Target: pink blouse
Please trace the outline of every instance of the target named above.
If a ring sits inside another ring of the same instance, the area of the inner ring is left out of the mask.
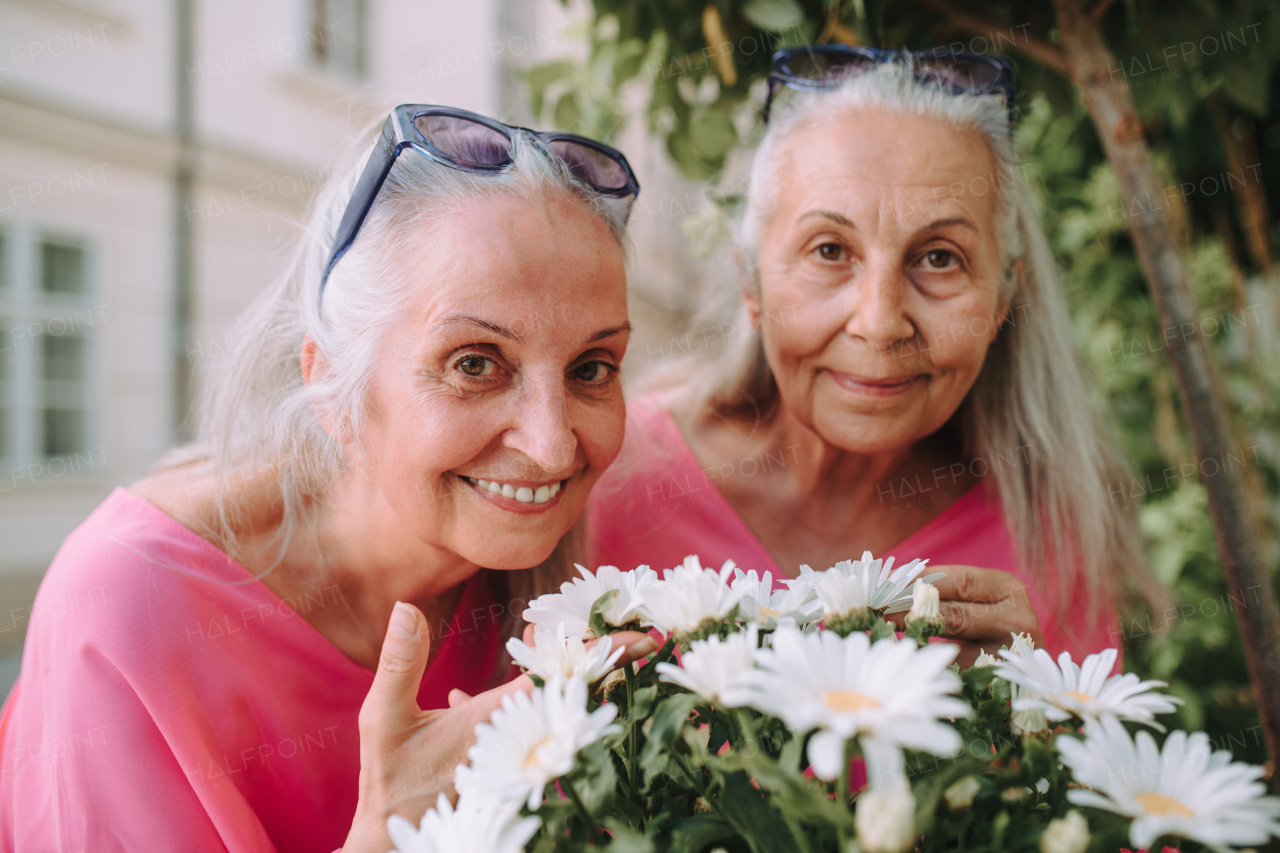
[[[297,599],[282,599],[217,548],[142,498],[119,488],[63,543],[35,598],[19,679],[0,715],[0,834],[4,850],[115,852],[188,850],[269,853],[332,851],[344,844],[356,808],[359,768],[358,713],[374,675],[345,656],[300,615],[315,609],[340,605],[335,587]],[[490,603],[487,571],[468,580],[448,633],[429,666],[417,699],[424,709],[446,707],[448,690],[481,691],[505,641]]]
[[[705,565],[717,567],[730,558],[744,570],[772,571],[775,587],[799,569],[782,570],[715,485],[734,477],[757,476],[763,471],[791,463],[785,453],[741,461],[738,465],[704,470],[685,441],[669,411],[644,403],[628,405],[626,448],[593,491],[590,504],[592,565],[613,565],[628,569],[647,564],[658,570],[680,564],[686,555],[697,554]],[[1103,612],[1093,626],[1082,616],[1064,624],[1054,616],[1054,609],[1035,587],[1020,560],[997,493],[980,482],[959,496],[936,517],[880,557],[894,557],[899,564],[915,558],[928,559],[931,565],[969,565],[1011,572],[1028,587],[1031,602],[1041,624],[1045,647],[1054,655],[1068,649],[1078,663],[1084,655],[1121,643],[1115,612]],[[946,482],[901,484],[896,497],[911,489],[921,500],[941,500],[946,492]]]

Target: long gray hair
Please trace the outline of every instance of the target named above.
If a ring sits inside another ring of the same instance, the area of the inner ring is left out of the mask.
[[[621,247],[625,248],[625,226],[619,212],[574,178],[563,162],[526,133],[515,134],[511,165],[499,173],[473,174],[442,165],[413,150],[399,155],[352,247],[334,269],[320,298],[321,275],[341,218],[371,147],[354,148],[320,191],[285,271],[234,325],[226,348],[205,372],[194,441],[163,458],[161,469],[196,462],[211,463],[218,481],[215,530],[204,531],[235,559],[244,509],[236,495],[245,478],[267,477],[278,484],[281,515],[274,566],[282,559],[309,516],[322,507],[336,479],[349,463],[337,436],[359,447],[376,352],[385,335],[410,308],[413,298],[406,242],[432,239],[431,225],[444,219],[464,201],[505,196],[539,199],[566,193],[600,214]],[[545,562],[528,570],[494,573],[495,596],[505,609],[507,636],[518,632],[523,603],[573,577],[573,557],[583,552],[583,520],[579,521]],[[308,335],[329,367],[309,385],[303,382],[299,356]]]
[[[872,109],[934,117],[959,129],[980,129],[991,152],[996,169],[983,188],[971,187],[966,191],[997,193],[997,240],[1000,256],[999,303],[1009,305],[1009,318],[988,350],[982,372],[952,420],[968,460],[1018,460],[1017,464],[989,464],[988,477],[995,483],[1022,561],[1039,589],[1062,610],[1084,603],[1090,625],[1106,597],[1136,593],[1152,606],[1163,606],[1168,596],[1147,568],[1133,509],[1112,503],[1115,487],[1132,476],[1090,402],[1089,388],[1071,334],[1068,311],[1050,249],[1017,158],[1003,98],[959,97],[916,81],[908,67],[888,63],[868,73],[849,77],[834,93],[787,92],[777,105],[754,156],[737,243],[742,289],[759,296],[759,245],[785,176],[779,174],[780,150],[794,131],[851,112]],[[665,370],[648,384],[671,395],[671,403],[682,416],[772,420],[780,404],[779,388],[766,360],[762,334],[734,335],[713,366],[691,371]],[[738,316],[729,327],[751,328],[746,309],[736,299]],[[1050,566],[1055,569],[1057,590],[1045,589]]]

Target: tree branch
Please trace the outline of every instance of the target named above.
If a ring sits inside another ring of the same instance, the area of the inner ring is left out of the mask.
[[[1129,216],[1126,222],[1164,329],[1164,338],[1198,461],[1222,460],[1235,450],[1228,415],[1200,325],[1183,255],[1168,221],[1152,216]],[[1235,610],[1260,719],[1272,760],[1280,756],[1280,614],[1268,568],[1263,561],[1255,513],[1251,510],[1243,477],[1237,469],[1224,467],[1216,476],[1202,478],[1230,595],[1246,603]],[[1126,81],[1112,81],[1115,56],[1079,0],[1053,0],[1072,77],[1081,88],[1086,107],[1096,127],[1124,199],[1140,202],[1162,197],[1162,191]]]
[[[1011,28],[1009,25],[987,19],[977,14],[957,8],[948,0],[916,0],[919,5],[930,10],[943,17],[950,26],[976,35],[989,34]],[[1066,57],[1062,49],[1035,36],[1024,34],[1021,38],[1013,40],[1013,49],[1033,60],[1057,71],[1065,76],[1069,75],[1069,68]]]
[[[1100,0],[1094,8],[1089,11],[1088,16],[1089,22],[1096,26],[1112,5],[1115,0]]]

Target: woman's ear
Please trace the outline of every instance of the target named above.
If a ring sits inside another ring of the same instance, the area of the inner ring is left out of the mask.
[[[994,342],[999,332],[1008,320],[1012,309],[1014,295],[1020,291],[1021,279],[1025,271],[1025,261],[1019,258],[1013,266],[1011,273],[1014,283],[1009,296],[1000,306],[996,314],[989,342]]]
[[[322,379],[329,369],[329,365],[324,355],[311,335],[307,334],[304,339],[301,351],[300,362],[302,377],[305,385],[309,387]],[[327,409],[319,404],[318,400],[313,397],[311,401],[312,408],[322,428],[331,438],[338,439],[334,434],[332,419]]]
[[[323,356],[319,353],[318,346],[309,333],[304,338],[301,353],[301,367],[304,384],[308,386],[312,385],[314,372],[317,368],[317,361],[323,362]],[[324,365],[320,365],[320,369],[324,370]]]
[[[741,299],[749,314],[753,327],[759,330],[761,326],[762,307],[760,297],[758,276],[752,276],[748,269],[740,247],[734,250],[734,261],[739,283]]]

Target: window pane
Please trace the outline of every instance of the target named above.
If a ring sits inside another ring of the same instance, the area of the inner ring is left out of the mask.
[[[367,5],[365,0],[312,0],[311,52],[322,66],[359,79],[363,76],[365,69],[365,38]]]
[[[84,451],[83,430],[84,413],[77,409],[55,409],[45,408],[43,412],[43,430],[42,451],[45,456],[65,455]]]
[[[41,337],[43,354],[42,377],[45,381],[81,381],[84,377],[84,365],[83,361],[84,343],[82,336],[68,334],[57,336],[45,334]]]
[[[84,271],[84,251],[81,247],[47,242],[41,244],[41,290],[48,293],[80,294],[85,292]]]

